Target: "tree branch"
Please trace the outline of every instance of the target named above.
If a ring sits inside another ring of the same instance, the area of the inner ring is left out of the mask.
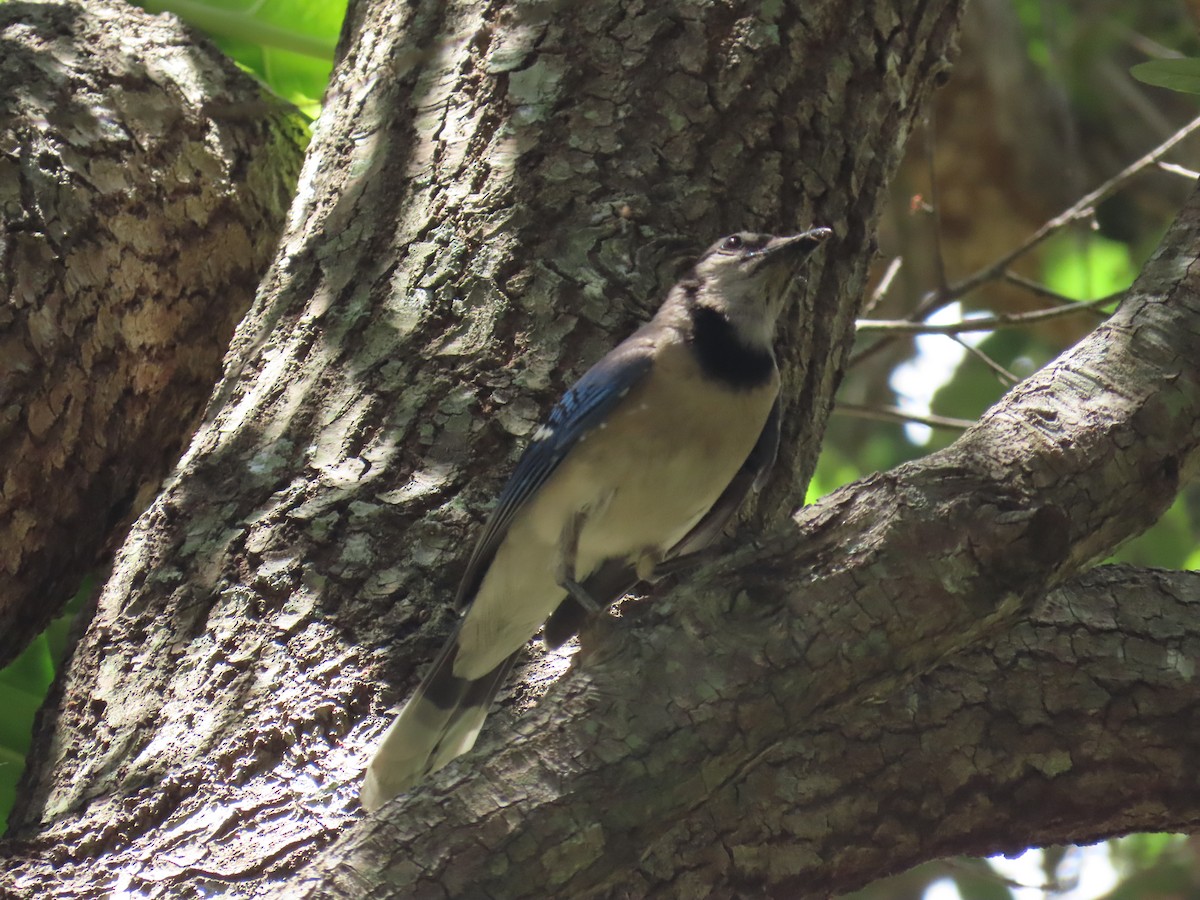
[[[861,319],[856,324],[858,333],[925,334],[953,335],[1015,327],[1023,327],[1045,321],[1090,311],[1118,301],[1121,296],[1108,296],[1090,301],[1072,302],[1044,310],[1023,313],[1001,314],[947,323],[917,322],[906,320]]]
[[[965,295],[982,284],[1002,277],[1016,259],[1033,249],[1054,233],[1073,223],[1092,216],[1097,205],[1114,194],[1129,181],[1160,160],[1177,145],[1200,128],[1200,116],[1176,132],[1158,146],[1094,189],[1061,213],[1044,223],[1036,232],[1014,249],[1006,253],[990,265],[944,289],[936,290],[923,300],[914,314],[914,318],[921,318],[933,311]]]
[[[812,726],[845,736],[847,711],[894,696],[963,652],[1012,635],[1036,599],[1157,519],[1196,464],[1200,429],[1200,194],[1194,194],[1114,316],[1074,349],[1017,387],[956,443],[938,454],[844,488],[796,516],[795,527],[743,548],[694,584],[626,616],[638,625],[585,635],[581,666],[557,684],[546,702],[493,745],[353,828],[315,867],[310,896],[361,896],[387,883],[397,892],[469,885],[481,891],[513,890],[512,867],[521,867],[520,883],[582,896],[603,895],[619,888],[646,895],[674,895],[682,871],[708,884],[754,883],[785,895],[853,866],[858,884],[883,874],[836,850],[853,821],[829,822],[801,811],[837,783],[834,758],[823,757]],[[960,834],[989,835],[999,792],[988,807],[959,801],[952,791],[926,802]],[[801,848],[776,858],[759,844],[739,858],[738,832],[760,821],[779,845]],[[999,747],[980,759],[999,782],[1031,769]],[[1136,814],[1121,819],[1103,797],[1087,833],[1148,824]],[[878,742],[866,741],[866,758],[847,757],[845,779],[852,780],[884,759]],[[1042,759],[1029,786],[1064,773],[1075,750]],[[1045,806],[1042,833],[1063,841],[1075,837],[1060,810]],[[1180,822],[1196,815],[1186,804],[1195,790],[1170,780],[1161,801],[1184,789]],[[1010,816],[1034,817],[1025,787],[1011,798]],[[1153,744],[1168,765],[1195,752],[1186,739],[1174,750]],[[883,842],[905,841],[915,860],[919,840],[896,825]],[[1178,706],[1191,710],[1195,697],[1173,671]],[[987,684],[970,684],[958,690],[987,693]]]
[[[924,424],[930,427],[952,429],[962,431],[972,426],[975,421],[937,415],[921,415],[910,413],[894,406],[870,407],[852,403],[840,402],[833,410],[835,415],[844,415],[858,418],[889,422]]]
[[[298,115],[210,45],[191,44],[181,23],[108,0],[86,3],[0,3],[0,410],[0,666],[9,662],[63,609],[88,574],[108,558],[131,521],[150,502],[196,424],[218,376],[229,340],[270,261],[299,167],[304,135]],[[129,33],[137,31],[137,53],[130,53]],[[252,115],[227,116],[228,109],[249,109]]]

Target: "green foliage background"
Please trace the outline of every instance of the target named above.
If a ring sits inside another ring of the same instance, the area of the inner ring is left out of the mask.
[[[276,94],[291,102],[313,118],[319,113],[321,96],[328,81],[347,0],[148,0],[137,4],[152,13],[173,13],[205,33],[230,57],[269,86]]]

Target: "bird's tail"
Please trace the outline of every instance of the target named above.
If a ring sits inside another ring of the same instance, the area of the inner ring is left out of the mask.
[[[458,629],[450,637],[420,685],[386,732],[367,769],[360,793],[360,803],[370,812],[472,748],[499,687],[512,667],[518,653],[512,654],[491,671],[477,679],[467,679],[455,676],[453,670],[458,644]]]

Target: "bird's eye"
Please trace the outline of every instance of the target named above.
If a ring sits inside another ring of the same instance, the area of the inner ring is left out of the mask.
[[[726,238],[725,238],[721,245],[721,250],[730,252],[740,250],[743,246],[743,239],[738,235],[732,235]]]

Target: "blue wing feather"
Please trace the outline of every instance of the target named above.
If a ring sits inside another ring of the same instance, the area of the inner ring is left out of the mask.
[[[460,607],[472,599],[493,557],[515,516],[528,499],[544,484],[582,437],[605,420],[614,407],[646,374],[654,363],[648,347],[625,344],[615,349],[591,368],[562,396],[517,463],[476,546],[459,589],[457,603]]]

